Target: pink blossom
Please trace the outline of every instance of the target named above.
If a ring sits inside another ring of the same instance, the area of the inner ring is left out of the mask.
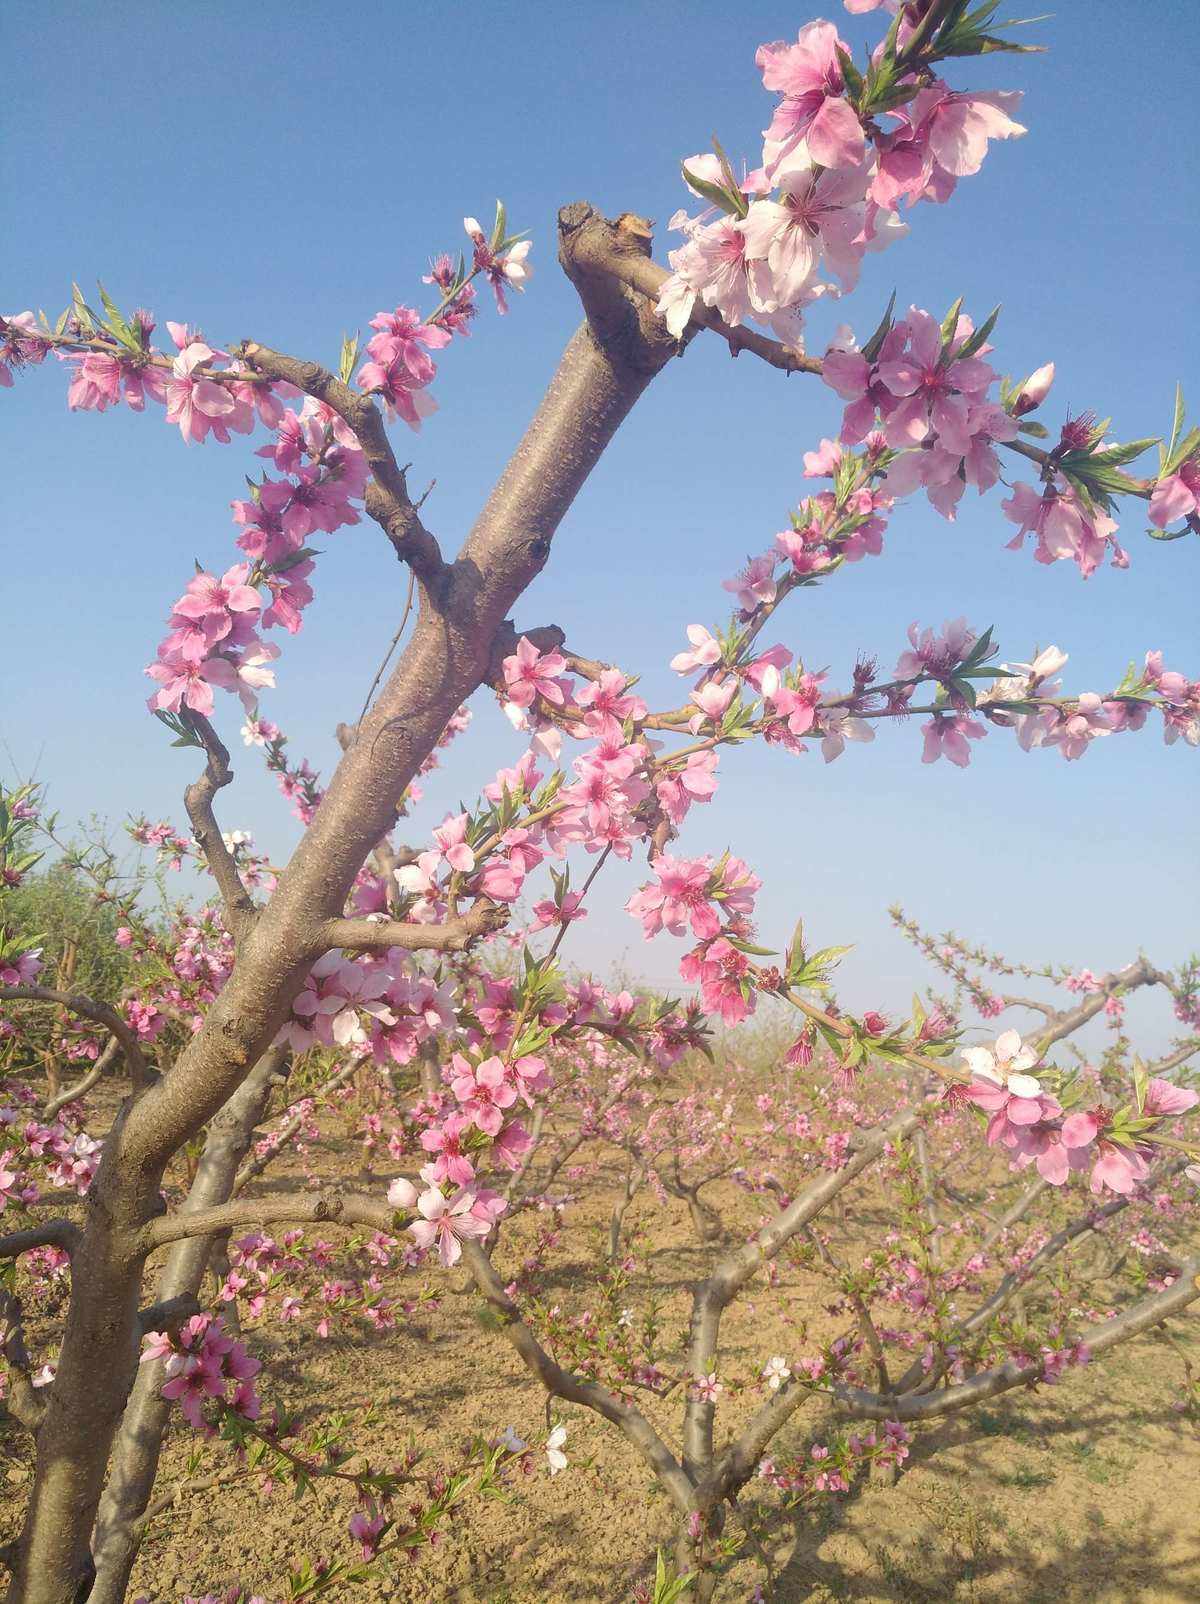
[[[969,741],[983,738],[986,733],[985,725],[962,714],[948,715],[938,714],[922,726],[924,739],[922,762],[927,764],[935,762],[943,756],[956,766],[967,767],[970,761]]]
[[[507,1081],[504,1063],[497,1057],[488,1058],[474,1068],[458,1053],[452,1058],[457,1074],[450,1085],[454,1095],[462,1106],[463,1115],[487,1135],[495,1137],[500,1131],[504,1117],[502,1111],[516,1102],[517,1092]]]
[[[1035,535],[1034,555],[1037,561],[1046,564],[1065,559],[1076,561],[1083,578],[1089,578],[1102,561],[1108,546],[1113,545],[1113,566],[1127,566],[1127,558],[1114,538],[1118,525],[1097,504],[1085,507],[1073,486],[1063,481],[1037,490],[1022,481],[1014,485],[1012,495],[1000,504],[1005,516],[1018,526],[1018,533],[1008,544],[1008,549],[1021,549],[1026,533]]]
[[[386,1194],[389,1205],[396,1209],[409,1210],[416,1206],[418,1195],[417,1189],[406,1177],[397,1177],[390,1183]]]
[[[735,578],[722,582],[722,588],[735,594],[741,607],[749,612],[762,604],[774,601],[777,594],[777,586],[774,576],[775,569],[778,558],[772,550],[750,560],[745,567]]]
[[[1155,485],[1151,496],[1149,513],[1150,521],[1162,530],[1178,519],[1195,517],[1200,511],[1200,453],[1188,458],[1171,474],[1159,480]]]
[[[533,1147],[533,1137],[519,1122],[513,1121],[503,1127],[494,1140],[491,1149],[491,1156],[496,1162],[513,1171],[520,1169],[525,1156]]]
[[[775,176],[779,187],[779,200],[755,200],[741,225],[757,303],[767,310],[793,306],[802,300],[823,262],[847,291],[855,286],[865,245],[861,240],[866,211],[867,168],[819,168],[810,154],[800,150],[782,164]]]
[[[660,804],[670,820],[676,824],[681,823],[693,803],[710,801],[717,788],[716,771],[720,757],[715,752],[691,753],[682,770],[670,771],[657,781],[655,788]]]
[[[771,172],[803,138],[814,160],[826,168],[854,167],[862,161],[865,148],[863,129],[854,110],[844,98],[845,84],[837,50],[849,51],[832,23],[814,20],[800,29],[796,44],[777,43],[760,47],[755,57],[766,89],[783,94],[766,135],[767,168]]]
[[[1010,405],[1014,417],[1021,417],[1036,409],[1046,397],[1052,386],[1055,375],[1055,364],[1051,362],[1040,367],[1024,381],[1011,398]]]
[[[978,357],[954,358],[952,349],[972,331],[969,320],[961,318],[949,352],[943,353],[940,325],[929,313],[913,306],[902,326],[907,336],[907,349],[878,363],[878,378],[886,390],[899,401],[886,415],[883,436],[892,450],[918,445],[930,437],[959,458],[971,448],[970,409],[973,402],[980,400],[996,374]]]
[[[1160,1077],[1149,1079],[1146,1089],[1143,1108],[1144,1114],[1149,1117],[1170,1117],[1187,1112],[1200,1102],[1200,1093],[1192,1089],[1178,1086]]]
[[[1098,1155],[1090,1179],[1090,1190],[1095,1194],[1101,1194],[1106,1188],[1122,1196],[1130,1196],[1149,1175],[1150,1167],[1142,1149],[1122,1146],[1101,1138],[1098,1143]]]
[[[558,651],[542,653],[526,637],[521,636],[514,654],[505,658],[502,665],[509,700],[519,707],[530,707],[539,695],[555,706],[563,706],[570,689],[569,682],[560,678],[566,668],[565,660]]]
[[[474,1178],[474,1166],[463,1150],[463,1140],[472,1123],[471,1118],[463,1114],[448,1114],[436,1125],[422,1132],[420,1142],[424,1151],[437,1155],[430,1166],[426,1167],[432,1184],[448,1181],[459,1186],[467,1186]]]
[[[986,154],[989,140],[1019,137],[1027,131],[1009,115],[1019,106],[1023,94],[1013,91],[953,92],[945,83],[939,81],[920,91],[910,108],[911,121],[926,134],[932,154],[942,169],[956,179],[978,173]]]
[[[434,829],[432,833],[443,857],[452,870],[459,873],[470,873],[475,867],[476,860],[473,850],[467,842],[468,816],[465,812],[455,816],[448,815],[441,825]]]
[[[677,654],[671,659],[670,666],[678,674],[690,674],[700,669],[715,665],[721,658],[721,648],[719,643],[703,625],[693,624],[688,626],[686,632],[692,649]]]
[[[461,1190],[448,1199],[436,1187],[431,1187],[419,1197],[417,1206],[421,1217],[407,1228],[421,1248],[429,1252],[436,1243],[440,1264],[449,1269],[461,1259],[461,1241],[486,1236],[490,1226],[472,1213],[473,1196],[469,1191]]]
[[[533,270],[525,261],[532,246],[531,240],[518,241],[499,253],[494,252],[488,243],[478,222],[471,216],[464,219],[464,229],[472,241],[474,249],[474,265],[485,275],[492,287],[500,314],[506,314],[508,309],[504,291],[510,287],[522,291]]]
[[[709,858],[689,860],[663,854],[651,860],[650,866],[658,884],[648,884],[631,896],[626,905],[627,910],[642,921],[644,936],[649,939],[664,929],[675,935],[685,934],[689,924],[694,935],[702,941],[716,936],[720,928],[720,919],[712,903],[710,885],[712,864]]]
[[[207,344],[197,340],[188,344],[174,360],[171,377],[166,381],[166,421],[178,424],[185,443],[195,440],[202,443],[211,431],[226,444],[229,438],[226,422],[236,412],[237,404],[227,387],[211,379],[193,377],[194,369],[212,361],[217,354]]]

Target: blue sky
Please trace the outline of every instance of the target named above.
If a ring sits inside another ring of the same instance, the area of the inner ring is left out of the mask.
[[[447,351],[435,389],[441,410],[420,436],[396,440],[417,488],[436,480],[425,515],[448,549],[456,548],[523,427],[578,316],[553,256],[559,205],[584,197],[611,215],[628,209],[665,221],[684,199],[677,163],[717,134],[736,159],[753,158],[771,107],[753,65],[756,44],[793,33],[813,12],[774,4],[351,4],[338,17],[315,3],[34,5],[11,0],[2,25],[5,57],[41,65],[10,77],[0,114],[0,175],[14,248],[0,262],[0,307],[62,309],[73,278],[229,341],[245,337],[333,361],[341,334],[400,301],[420,304],[427,256],[460,245],[463,213],[489,218],[497,195],[534,239],[534,281],[506,320],[485,309],[472,339]],[[1080,764],[1020,751],[998,732],[980,745],[969,771],[920,764],[917,727],[890,731],[832,765],[755,750],[727,756],[718,802],[691,814],[684,851],[737,850],[764,876],[760,930],[781,942],[800,914],[821,943],[859,943],[845,970],[848,1003],[897,1006],[927,977],[885,916],[894,900],[937,929],[952,924],[1015,955],[1109,968],[1145,950],[1170,965],[1196,944],[1195,754],[1148,734],[1099,742]],[[810,325],[815,350],[841,317],[868,333],[891,292],[941,313],[960,292],[977,316],[1003,301],[994,362],[1018,375],[1053,357],[1059,378],[1046,418],[1095,407],[1123,440],[1165,429],[1177,377],[1196,400],[1196,146],[1173,109],[1191,104],[1194,18],[1185,3],[1064,0],[1032,36],[1050,53],[953,65],[956,85],[1025,89],[1026,138],[998,145],[947,207],[919,207],[908,239],[870,259],[856,296]],[[194,557],[219,570],[233,559],[228,503],[259,464],[246,443],[185,448],[159,418],[67,414],[63,376],[49,364],[0,396],[6,459],[0,510],[8,534],[0,606],[0,763],[6,776],[38,774],[64,816],[184,816],[179,798],[193,766],[145,711],[142,672]],[[677,689],[665,666],[689,622],[723,616],[722,579],[767,543],[803,492],[801,453],[837,428],[838,402],[818,381],[783,377],[704,338],[655,382],[568,516],[547,569],[520,605],[518,624],[561,623],[574,649],[641,673],[652,699]],[[893,663],[908,625],[964,615],[1015,660],[1052,641],[1070,651],[1069,685],[1102,690],[1151,645],[1196,674],[1198,546],[1147,542],[1135,507],[1124,521],[1133,567],[1082,582],[1072,564],[1047,570],[1008,550],[998,493],[979,503],[971,494],[954,526],[916,502],[896,514],[884,554],[791,601],[776,635],[842,683],[860,649]],[[354,716],[400,612],[403,579],[373,525],[327,538],[306,631],[286,648],[264,710],[327,775],[337,720]],[[572,940],[574,957],[669,983],[679,954],[666,937],[647,947],[621,907],[634,871],[617,870]],[[517,753],[511,732],[484,694],[471,732],[428,788],[427,824]],[[221,815],[282,857],[297,831],[255,758],[239,752],[238,777]],[[826,6],[858,47],[880,27]],[[1162,1008],[1144,1010],[1148,1049],[1171,1034]],[[229,703],[219,717],[232,745],[240,722]]]

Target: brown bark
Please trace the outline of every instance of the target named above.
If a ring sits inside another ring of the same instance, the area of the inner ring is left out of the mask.
[[[153,1491],[162,1440],[172,1405],[162,1398],[163,1369],[161,1362],[141,1365],[124,1412],[98,1514],[92,1546],[96,1575],[88,1604],[122,1604],[140,1538],[141,1518]],[[197,1173],[180,1213],[190,1213],[227,1201],[235,1185],[237,1174],[287,1057],[283,1050],[273,1048],[263,1057],[210,1125]],[[212,1238],[191,1238],[174,1246],[159,1277],[156,1293],[158,1301],[199,1295]]]
[[[583,204],[560,213],[560,255],[589,317],[569,342],[544,399],[454,564],[447,569],[417,517],[383,433],[378,409],[318,367],[247,345],[245,355],[261,372],[287,372],[342,411],[366,448],[373,476],[367,504],[418,576],[419,615],[407,646],[335,772],[325,798],[268,903],[242,933],[234,969],[199,1031],[164,1078],[124,1108],[108,1139],[88,1201],[56,1379],[39,1436],[35,1482],[9,1592],[9,1604],[71,1604],[87,1565],[88,1543],[103,1485],[106,1461],[136,1373],[139,1339],[137,1311],[143,1263],[163,1171],[172,1154],[220,1110],[273,1039],[324,942],[328,922],[340,918],[357,870],[392,825],[400,797],[460,704],[488,678],[495,643],[512,605],[540,571],[565,513],[634,403],[677,349],[644,301],[589,265],[588,253],[597,238],[616,253],[645,254],[649,244],[640,230],[608,223]]]

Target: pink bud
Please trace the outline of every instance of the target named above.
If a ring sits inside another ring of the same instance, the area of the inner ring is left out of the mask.
[[[418,1193],[414,1185],[404,1177],[398,1177],[389,1184],[387,1195],[387,1202],[393,1207],[399,1209],[412,1209],[416,1204]]]
[[[1025,380],[1014,397],[1011,409],[1014,416],[1022,416],[1038,407],[1045,398],[1053,384],[1055,369],[1053,362],[1044,365],[1038,369]]]

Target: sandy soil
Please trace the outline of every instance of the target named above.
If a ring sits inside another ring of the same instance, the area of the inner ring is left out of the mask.
[[[1175,1409],[1183,1373],[1179,1349],[1153,1334],[1036,1394],[1009,1393],[980,1411],[919,1432],[910,1462],[893,1487],[872,1483],[776,1517],[767,1535],[778,1604],[808,1601],[1097,1601],[1200,1600],[1200,1435]],[[555,1410],[568,1425],[569,1472],[520,1480],[513,1504],[475,1501],[420,1563],[390,1561],[376,1580],[332,1592],[349,1604],[533,1604],[537,1601],[619,1604],[648,1573],[656,1544],[669,1548],[675,1529],[667,1503],[616,1429],[575,1406]],[[476,1297],[457,1274],[439,1278],[442,1304],[393,1331],[318,1343],[307,1330],[265,1319],[247,1338],[265,1362],[263,1399],[309,1415],[375,1404],[379,1415],[354,1441],[377,1464],[413,1444],[446,1463],[472,1434],[545,1429],[545,1400],[502,1336],[480,1322]],[[288,1572],[306,1555],[343,1551],[349,1500],[327,1490],[299,1504],[282,1488],[263,1501],[246,1485],[191,1494],[154,1522],[140,1558],[133,1591],[165,1604],[242,1580],[272,1600],[282,1597]],[[641,1194],[628,1214],[638,1260],[627,1302],[643,1308],[652,1281],[668,1293],[662,1314],[668,1332],[684,1326],[690,1286],[714,1256],[697,1245],[684,1205]],[[821,1284],[802,1274],[789,1278],[787,1298],[750,1298],[727,1318],[721,1373],[752,1373],[771,1352],[795,1350],[797,1318],[820,1325]],[[585,1308],[618,1175],[611,1158],[569,1221],[546,1294],[573,1309]],[[5,1536],[13,1528],[29,1472],[15,1438],[0,1437]],[[169,1437],[162,1486],[195,1473],[196,1437],[180,1426]],[[737,1561],[720,1597],[747,1601],[764,1567],[750,1555]],[[821,1415],[812,1407],[796,1416],[778,1447],[800,1446],[820,1433]],[[509,1269],[539,1217],[526,1214],[512,1227],[496,1262]],[[674,1440],[680,1411],[678,1396],[649,1405],[656,1424]],[[1179,1320],[1172,1331],[1200,1366],[1200,1320]],[[754,1202],[730,1187],[727,1224],[750,1224]],[[228,1465],[228,1451],[214,1445],[200,1450],[201,1471]],[[741,1418],[758,1400],[752,1395],[726,1404],[718,1422]],[[860,1218],[869,1237],[882,1217],[869,1211]]]

